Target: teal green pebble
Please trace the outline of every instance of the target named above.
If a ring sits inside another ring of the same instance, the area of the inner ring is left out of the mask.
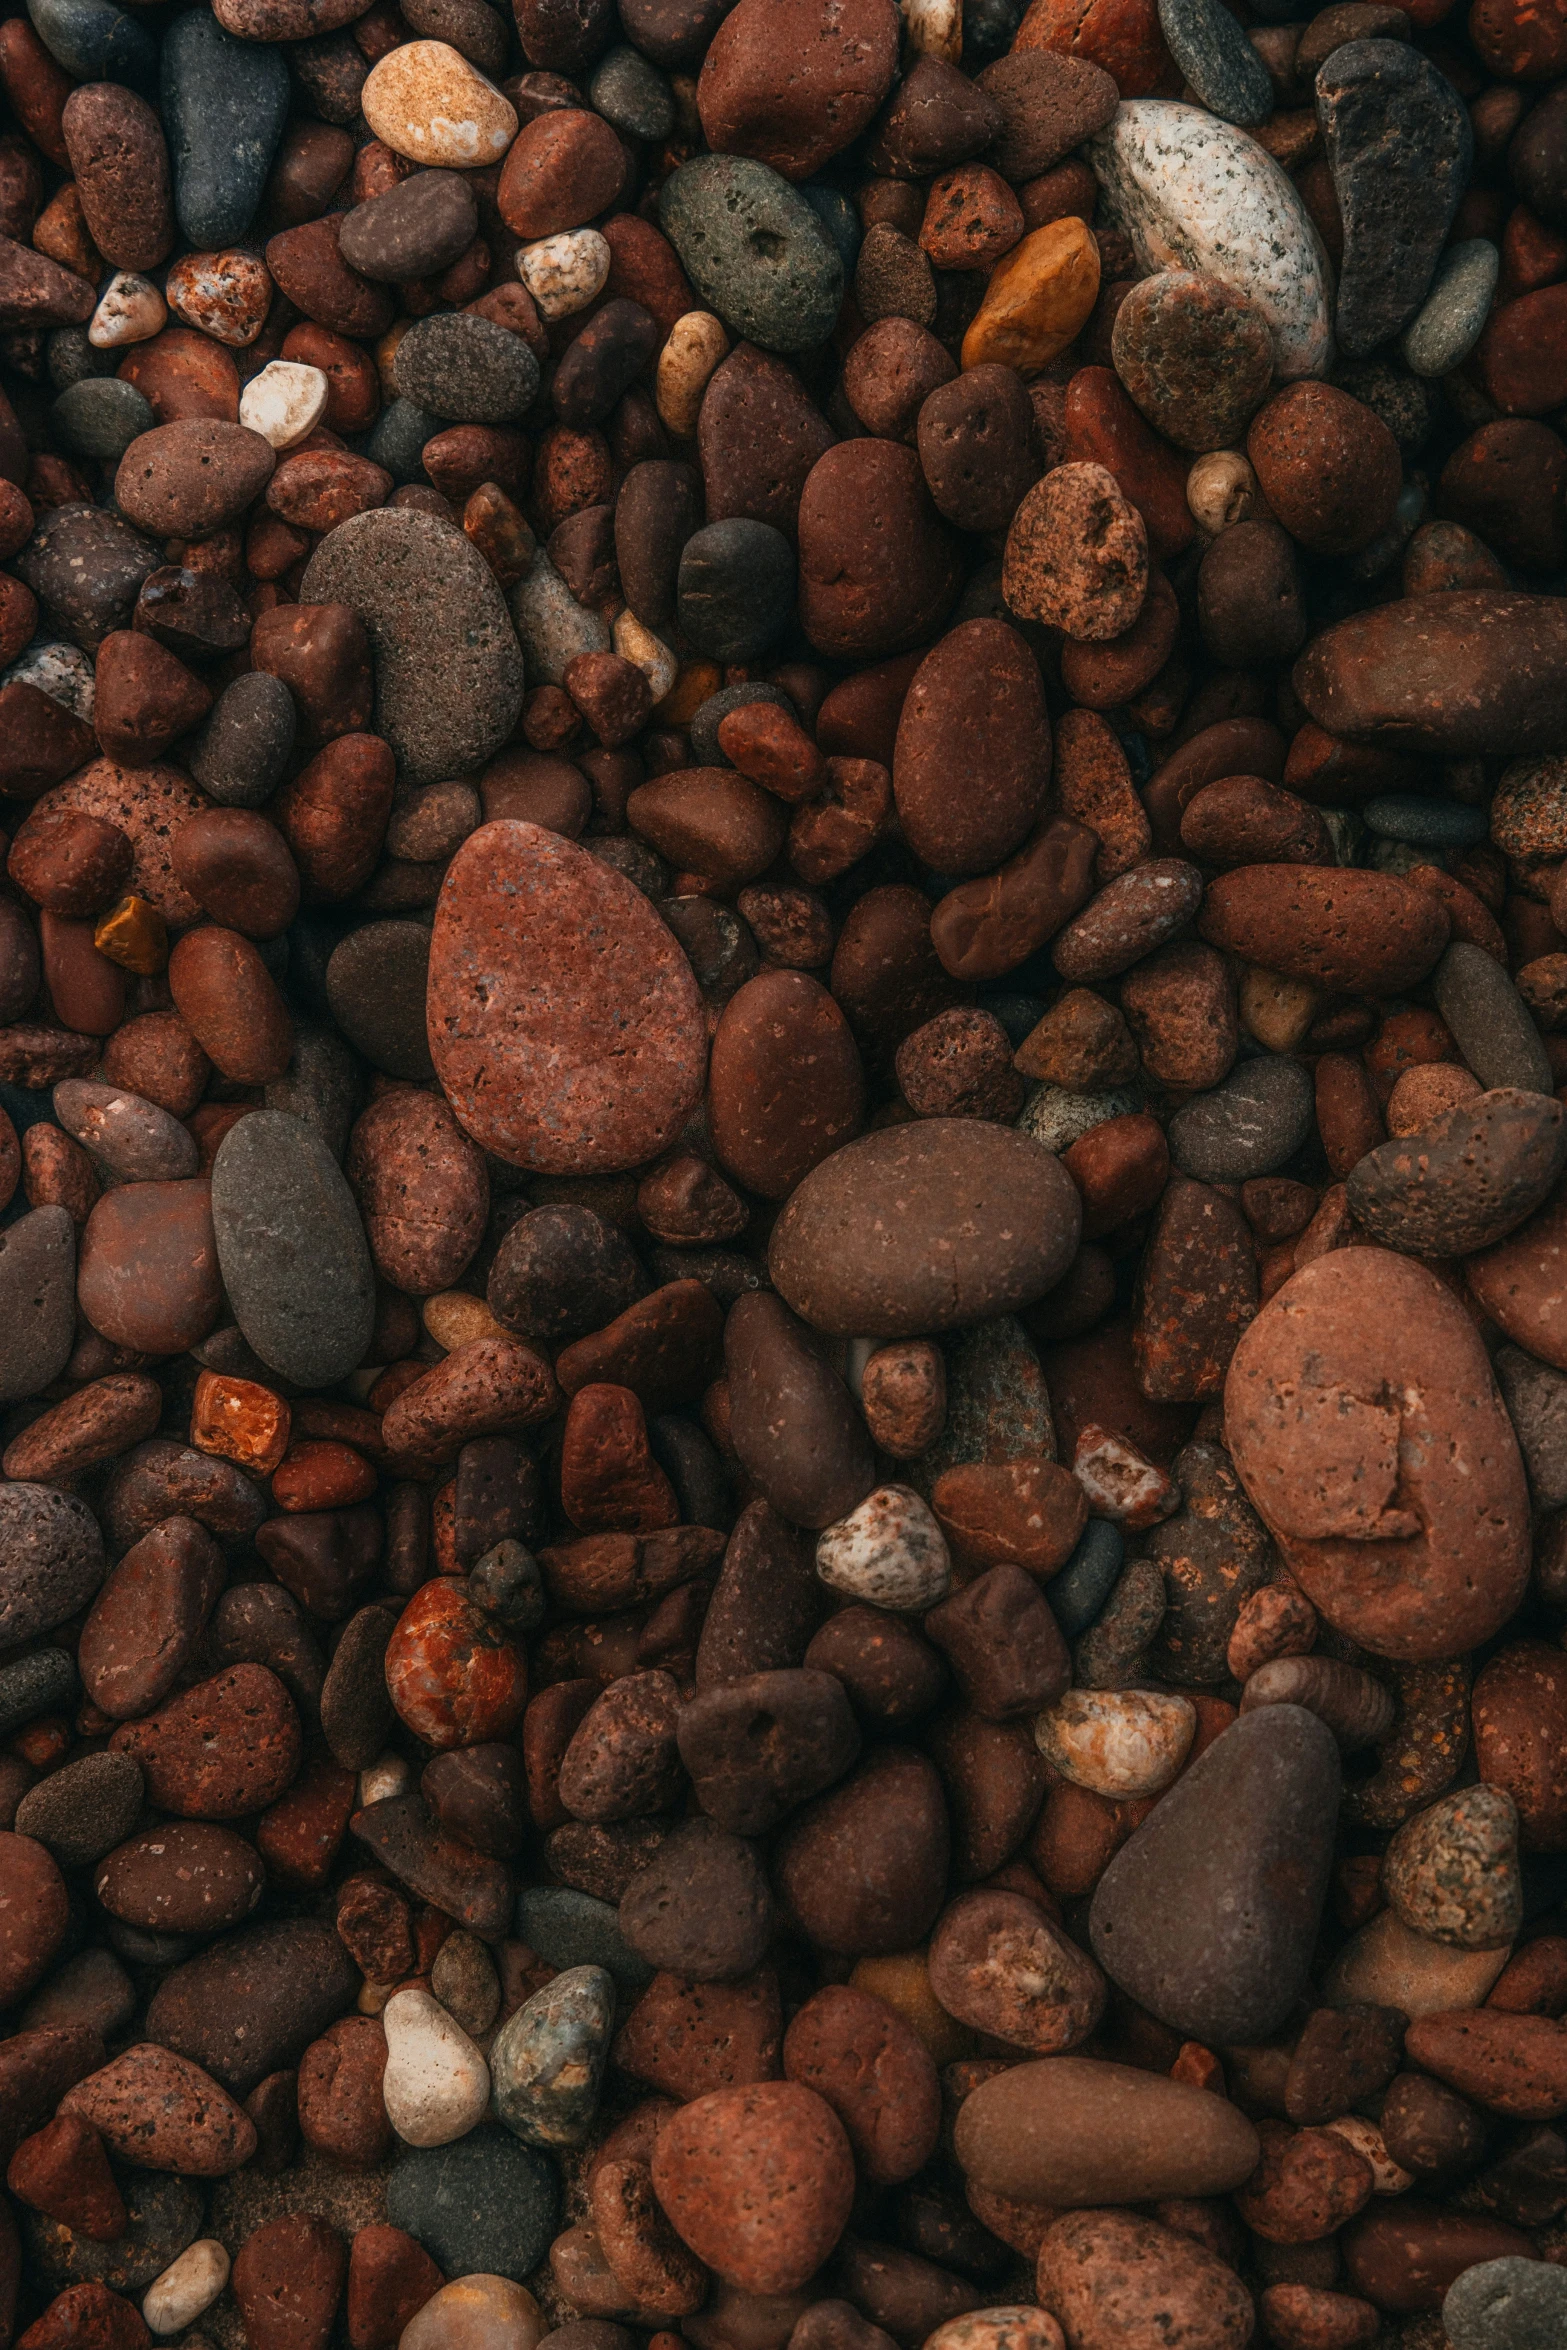
[[[576,1966],[555,1976],[508,2019],[491,2046],[490,2057],[494,2112],[522,2142],[549,2150],[581,2145],[593,2125],[609,2048],[615,2005],[614,1981],[602,1967]]]
[[[821,343],[831,333],[843,298],[844,263],[811,205],[780,173],[753,159],[727,154],[703,154],[680,166],[664,184],[659,197],[659,221],[702,299],[736,334],[772,351],[796,351]]]

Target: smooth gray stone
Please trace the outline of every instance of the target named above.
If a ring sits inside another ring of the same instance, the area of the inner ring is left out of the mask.
[[[781,174],[754,159],[726,154],[704,154],[682,164],[662,185],[659,202],[659,220],[702,298],[736,333],[772,351],[797,351],[826,341],[836,320],[845,286],[844,263],[810,204]]]
[[[668,81],[642,52],[626,43],[611,49],[596,66],[588,82],[588,101],[593,110],[629,138],[661,141],[670,135],[676,120],[674,97]]]
[[[14,1824],[17,1831],[45,1844],[64,1866],[91,1866],[130,1834],[142,1809],[144,1782],[139,1765],[129,1756],[105,1750],[66,1764],[29,1790],[18,1807]]]
[[[542,1885],[526,1888],[518,1895],[515,1932],[546,1962],[560,1969],[590,1966],[606,1969],[622,1991],[641,1989],[652,1979],[653,1970],[628,1947],[620,1932],[617,1911],[610,1904],[573,1888]]]
[[[407,2150],[396,2163],[386,2189],[386,2219],[419,2241],[449,2278],[496,2274],[521,2283],[543,2260],[555,2233],[560,2202],[559,2176],[547,2155],[522,2144],[499,2125],[484,2122],[466,2136],[439,2148]]]
[[[229,682],[189,749],[187,761],[192,776],[209,796],[223,805],[250,808],[263,806],[280,784],[293,749],[297,728],[297,715],[292,694],[283,680],[264,671],[251,671]]]
[[[1451,222],[1469,180],[1474,137],[1467,110],[1452,86],[1429,59],[1406,41],[1368,40],[1342,43],[1323,63],[1316,78],[1317,113],[1344,228],[1344,249],[1339,268],[1334,328],[1344,355],[1362,356],[1407,327],[1427,296]]]
[[[357,1206],[331,1152],[313,1128],[285,1112],[263,1109],[242,1120],[225,1138],[212,1168],[212,1211],[221,1274],[241,1331],[265,1363],[306,1388],[330,1387],[358,1365],[369,1345],[376,1307],[373,1269]]]
[[[270,1081],[264,1089],[264,1107],[290,1113],[314,1129],[340,1164],[346,1149],[350,1129],[362,1101],[361,1071],[353,1053],[335,1031],[296,1025],[294,1054],[284,1077]]]
[[[1408,367],[1421,378],[1437,378],[1457,368],[1473,349],[1487,322],[1500,272],[1500,253],[1489,240],[1475,237],[1450,246],[1442,256],[1427,297],[1403,334],[1399,348]]]
[[[7,1403],[34,1396],[59,1377],[74,1348],[76,1320],[76,1236],[69,1212],[59,1204],[35,1208],[0,1232],[0,1402]]]
[[[1441,2311],[1442,2326],[1453,2350],[1560,2350],[1567,2341],[1567,2270],[1551,2262],[1520,2257],[1506,2257],[1472,2266],[1449,2287]]]
[[[7,1736],[41,1714],[69,1709],[80,1688],[74,1658],[64,1649],[45,1647],[0,1668],[0,1736]]]
[[[521,336],[482,316],[450,311],[414,321],[400,340],[392,367],[398,394],[437,416],[465,423],[498,424],[516,423],[525,416],[538,391],[540,373],[537,359]]]
[[[109,4],[109,0],[28,0],[28,14],[43,46],[60,65],[79,82],[113,81],[122,83],[149,100],[156,100],[159,53],[157,40],[134,15]]]
[[[1556,1090],[1549,1060],[1537,1028],[1506,971],[1483,949],[1460,940],[1446,949],[1430,982],[1437,1007],[1453,1036],[1465,1063],[1488,1091],[1508,1086],[1547,1096]]]
[[[365,443],[363,453],[392,474],[395,482],[405,484],[425,480],[421,453],[426,442],[442,430],[444,420],[408,398],[399,396],[383,407]]]
[[[1111,1520],[1091,1519],[1067,1564],[1049,1582],[1049,1605],[1062,1631],[1070,1640],[1088,1629],[1105,1604],[1120,1575],[1125,1555],[1125,1541],[1118,1526]]]
[[[1159,16],[1167,47],[1188,84],[1215,117],[1242,126],[1259,125],[1273,112],[1275,103],[1271,76],[1234,14],[1218,0],[1159,0]]]
[[[1203,1182],[1242,1181],[1277,1171],[1301,1146],[1313,1126],[1315,1100],[1312,1074],[1300,1063],[1283,1057],[1262,1056],[1240,1063],[1221,1086],[1188,1102],[1169,1123],[1168,1138],[1173,1159],[1182,1172]]]
[[[239,39],[220,26],[208,8],[196,8],[177,18],[164,37],[161,77],[162,113],[173,179],[176,216],[186,238],[199,249],[218,249],[243,238],[256,213],[288,116],[290,88],[286,56],[277,45]]]
[[[49,416],[58,440],[69,453],[116,463],[133,440],[155,427],[157,419],[149,402],[133,385],[112,376],[87,375],[72,383],[55,401]]]

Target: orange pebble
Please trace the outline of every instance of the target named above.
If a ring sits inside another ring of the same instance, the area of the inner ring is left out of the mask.
[[[290,1442],[291,1415],[288,1403],[261,1384],[204,1370],[195,1384],[189,1440],[196,1449],[224,1457],[263,1476],[271,1473],[283,1460]]]
[[[375,1467],[353,1448],[331,1440],[308,1440],[292,1445],[273,1474],[272,1497],[278,1509],[291,1513],[338,1509],[364,1501],[374,1493],[377,1481]]]

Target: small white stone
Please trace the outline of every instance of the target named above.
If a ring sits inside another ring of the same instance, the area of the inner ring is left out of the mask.
[[[534,2350],[545,2329],[537,2302],[526,2288],[506,2278],[480,2272],[469,2274],[441,2288],[411,2319],[399,2338],[397,2350]]]
[[[729,351],[729,338],[718,317],[701,310],[685,313],[676,321],[657,359],[655,378],[655,402],[661,421],[677,438],[689,438],[695,435],[702,398],[710,379]]]
[[[141,2306],[144,2321],[155,2335],[170,2336],[179,2332],[203,2314],[225,2289],[230,2271],[230,2258],[222,2243],[214,2239],[200,2239],[190,2244],[148,2287]]]
[[[403,1757],[387,1752],[359,1774],[358,1803],[360,1808],[366,1808],[374,1804],[409,1792],[414,1781],[410,1764]]]
[[[320,421],[326,410],[330,387],[325,371],[305,363],[276,360],[267,363],[242,391],[239,408],[239,423],[263,436],[275,450],[284,451],[304,440]]]
[[[819,1536],[816,1551],[817,1574],[828,1586],[874,1606],[896,1611],[922,1611],[945,1598],[951,1589],[951,1564],[946,1542],[931,1511],[917,1493],[904,1485],[888,1484],[876,1488],[858,1507]]]
[[[1285,380],[1326,374],[1333,357],[1330,269],[1321,240],[1298,192],[1279,164],[1247,133],[1190,104],[1141,98],[1121,104],[1110,124],[1088,142],[1088,156],[1105,195],[1112,222],[1128,235],[1144,272],[1183,269],[1208,273],[1239,287],[1256,304],[1272,334],[1277,374]]]
[[[1200,454],[1192,465],[1186,480],[1186,502],[1195,522],[1211,538],[1238,521],[1254,518],[1259,508],[1259,490],[1254,470],[1244,453],[1233,448]]]
[[[36,639],[0,676],[0,685],[16,682],[27,682],[71,712],[89,726],[93,724],[95,708],[95,671],[91,659],[79,648],[62,640]]]
[[[911,49],[956,65],[960,63],[963,43],[962,21],[963,13],[962,0],[901,0],[906,34]]]
[[[571,315],[587,307],[597,296],[608,276],[612,256],[606,240],[594,229],[585,228],[556,234],[519,248],[517,255],[518,274],[542,315],[549,320]]]
[[[1358,2115],[1350,2112],[1323,2125],[1330,2131],[1339,2136],[1367,2161],[1373,2172],[1373,2193],[1386,2196],[1407,2192],[1414,2184],[1414,2175],[1395,2162],[1388,2152],[1382,2133],[1374,2124]]]
[[[149,279],[137,273],[121,270],[114,273],[88,325],[88,341],[96,348],[114,348],[146,341],[160,332],[167,320],[167,307],[161,292]]]
[[[1073,1783],[1117,1800],[1157,1795],[1175,1781],[1196,1734],[1197,1716],[1188,1699],[1161,1691],[1069,1689],[1054,1705],[1035,1718],[1035,1742],[1050,1763]]]
[[[389,2053],[383,2078],[383,2099],[390,2124],[406,2144],[422,2147],[442,2146],[466,2135],[483,2118],[490,2096],[488,2065],[471,2039],[433,1997],[416,1987],[397,1991],[381,2013]]]
[[[613,629],[613,646],[616,654],[641,670],[648,680],[655,704],[663,700],[674,684],[678,671],[678,664],[672,651],[663,641],[641,623],[628,607],[616,618]]]

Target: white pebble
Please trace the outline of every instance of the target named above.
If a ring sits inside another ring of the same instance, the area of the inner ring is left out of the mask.
[[[657,359],[655,378],[655,402],[661,422],[678,438],[694,437],[702,399],[709,381],[729,351],[729,338],[720,320],[711,313],[698,310],[683,314],[675,323]]]
[[[520,248],[517,254],[518,274],[544,318],[553,319],[573,314],[587,307],[602,289],[610,270],[611,252],[606,240],[597,231],[586,228],[552,235]]]
[[[874,1606],[896,1611],[922,1611],[948,1596],[951,1586],[950,1558],[942,1532],[925,1502],[909,1487],[889,1483],[874,1490],[858,1507],[819,1536],[816,1551],[817,1574],[828,1586]]]
[[[663,700],[673,686],[678,672],[678,664],[672,651],[663,641],[641,623],[627,607],[617,618],[613,627],[613,644],[615,653],[642,671],[648,679],[655,704]]]
[[[1072,1782],[1115,1800],[1144,1797],[1162,1792],[1177,1777],[1195,1736],[1197,1716],[1188,1699],[1161,1691],[1072,1689],[1034,1720],[1035,1742],[1048,1761]]]
[[[170,2336],[179,2332],[201,2316],[225,2289],[230,2271],[230,2258],[222,2243],[214,2239],[200,2239],[190,2244],[148,2287],[141,2306],[144,2321],[155,2335]]]
[[[410,1765],[404,1758],[393,1753],[386,1753],[359,1774],[358,1803],[360,1809],[409,1792],[413,1783],[413,1773]]]
[[[1373,2193],[1385,2196],[1406,2193],[1415,2184],[1414,2175],[1395,2162],[1388,2152],[1382,2133],[1374,2124],[1357,2114],[1348,2113],[1323,2125],[1330,2131],[1339,2136],[1367,2161],[1373,2172]]]
[[[1252,137],[1198,107],[1171,101],[1143,99],[1122,103],[1110,124],[1088,142],[1088,157],[1104,192],[1112,222],[1130,237],[1140,267],[1148,273],[1179,268],[1212,274],[1240,288],[1257,305],[1272,334],[1277,372],[1284,380],[1325,374],[1333,358],[1329,262],[1302,198],[1279,164]]]
[[[1233,448],[1203,453],[1193,462],[1186,480],[1186,502],[1195,522],[1211,538],[1238,521],[1254,518],[1258,510],[1259,495],[1255,472],[1244,453]]]
[[[274,360],[265,365],[243,389],[239,407],[239,423],[263,436],[276,451],[289,450],[307,437],[324,415],[330,388],[325,371],[305,363]]]
[[[433,1997],[416,1987],[396,1992],[381,2015],[389,2052],[382,2084],[385,2109],[395,2131],[407,2144],[422,2147],[442,2146],[466,2135],[483,2118],[490,2096],[488,2065],[471,2039]]]
[[[901,0],[906,34],[910,49],[957,65],[961,59],[963,38],[962,21],[962,0]]]
[[[0,685],[28,682],[91,727],[95,710],[95,670],[91,659],[79,648],[62,640],[36,639],[0,676]]]
[[[149,279],[137,273],[121,270],[114,273],[88,325],[88,340],[95,348],[114,348],[146,341],[160,332],[167,320],[167,308],[162,293]]]

